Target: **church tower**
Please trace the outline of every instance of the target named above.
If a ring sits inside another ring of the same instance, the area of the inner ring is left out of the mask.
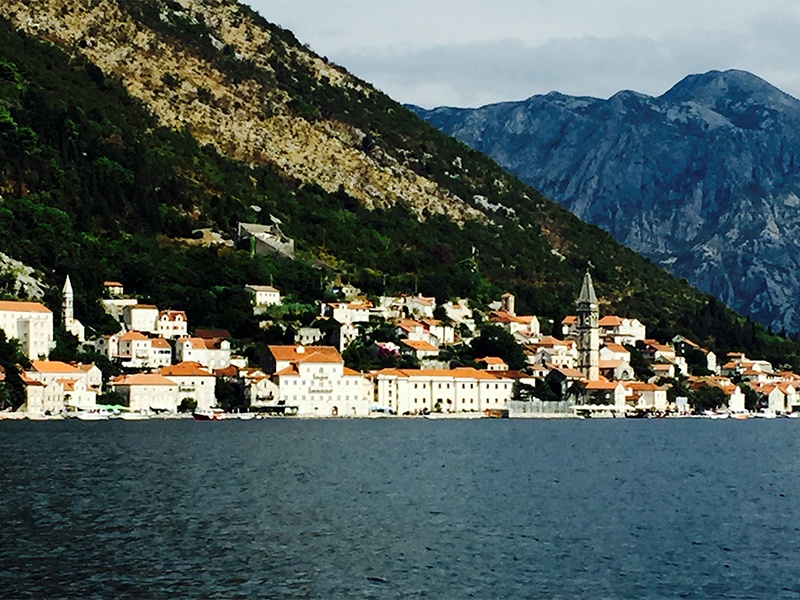
[[[579,369],[589,381],[595,381],[599,379],[599,308],[590,274],[587,270],[583,280],[581,291],[577,303],[577,338]]]
[[[79,321],[74,318],[74,294],[69,275],[67,275],[65,283],[62,289],[62,323],[65,329],[77,337],[80,342],[85,341],[85,328]]]
[[[65,283],[62,290],[62,322],[65,328],[69,329],[70,326],[74,319],[74,294],[69,275],[67,275]]]

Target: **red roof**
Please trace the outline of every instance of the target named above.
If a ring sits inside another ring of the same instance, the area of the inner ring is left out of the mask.
[[[425,351],[438,352],[438,348],[427,342],[418,340],[402,339],[401,342],[405,345],[411,348],[416,351]]]
[[[76,374],[81,372],[77,367],[60,361],[47,361],[35,360],[31,362],[31,366],[34,371],[41,373],[65,373]]]
[[[143,340],[150,339],[146,336],[138,331],[131,330],[122,335],[117,338],[121,341]]]
[[[176,386],[176,383],[160,374],[149,374],[142,373],[123,376],[119,376],[113,380],[113,385],[118,386],[133,386],[137,385],[148,386]]]
[[[185,361],[172,366],[163,367],[159,370],[159,374],[169,377],[170,376],[198,376],[213,377],[213,375],[202,367],[199,362],[189,361]]]
[[[306,347],[291,345],[269,345],[268,350],[277,361],[297,361],[301,360],[304,362],[344,362],[336,348],[331,346],[310,346]],[[313,355],[314,361],[307,361],[308,357]]]
[[[617,316],[612,315],[608,315],[601,318],[598,322],[598,327],[617,327],[623,324],[622,319]]]
[[[505,364],[505,361],[498,357],[490,356],[488,357],[476,358],[475,361],[476,363],[481,362],[488,364],[486,365],[493,364]]]
[[[38,302],[10,301],[0,301],[0,311],[28,312],[51,313],[49,309],[42,304]]]

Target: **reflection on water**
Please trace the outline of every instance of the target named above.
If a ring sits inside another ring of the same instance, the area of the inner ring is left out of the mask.
[[[0,423],[0,524],[0,597],[239,598],[735,598],[796,598],[800,591],[796,576],[800,483],[795,466],[800,428],[796,420],[720,421],[686,420],[647,421],[381,420],[308,421],[276,420],[196,423],[192,421]]]

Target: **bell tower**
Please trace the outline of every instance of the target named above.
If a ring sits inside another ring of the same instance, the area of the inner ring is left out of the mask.
[[[600,378],[599,369],[599,308],[590,273],[587,269],[584,277],[579,297],[577,301],[577,340],[579,369],[589,381],[595,381]]]
[[[69,329],[70,326],[74,319],[74,294],[69,275],[67,275],[65,283],[62,290],[62,322],[65,328]]]

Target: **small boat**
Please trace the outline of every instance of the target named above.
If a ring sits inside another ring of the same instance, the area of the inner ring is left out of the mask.
[[[484,418],[509,418],[509,409],[493,408],[487,408],[484,412]]]
[[[108,420],[110,416],[107,412],[91,411],[81,411],[75,415],[77,419],[85,421],[95,421]]]
[[[131,421],[146,420],[150,419],[151,415],[149,413],[140,411],[132,411],[128,412],[123,412],[120,416],[121,420]]]
[[[203,410],[197,410],[192,413],[193,419],[196,421],[216,421],[224,419],[224,412],[220,409],[205,409]]]

